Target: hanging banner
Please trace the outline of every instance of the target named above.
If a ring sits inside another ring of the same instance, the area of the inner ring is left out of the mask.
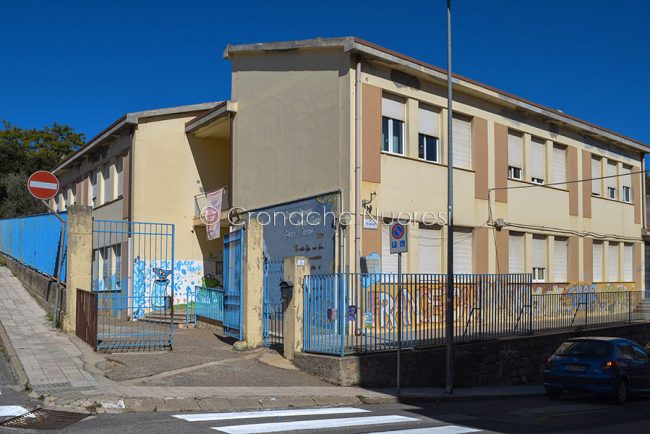
[[[204,219],[206,226],[207,240],[213,240],[219,238],[221,226],[220,223],[221,217],[222,199],[224,190],[222,187],[221,189],[207,193],[206,196],[206,206],[203,213]]]

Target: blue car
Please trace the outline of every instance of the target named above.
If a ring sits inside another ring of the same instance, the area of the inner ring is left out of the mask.
[[[543,377],[543,381],[548,397],[557,398],[565,391],[583,391],[609,395],[617,403],[623,404],[631,393],[650,392],[650,357],[647,350],[632,340],[612,337],[586,337],[571,339],[561,344],[554,354],[548,358]]]

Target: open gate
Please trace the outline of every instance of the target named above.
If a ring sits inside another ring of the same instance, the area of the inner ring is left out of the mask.
[[[174,224],[103,220],[93,220],[92,292],[97,294],[97,334],[96,349],[105,351],[138,349],[142,350],[171,349],[173,340],[174,256]]]
[[[243,235],[243,229],[238,229],[224,236],[224,307],[223,318],[224,334],[242,340],[241,326],[242,322],[242,296],[242,260],[243,244],[244,240]]]
[[[284,310],[281,297],[280,284],[284,278],[284,261],[264,261],[263,314],[263,328],[264,346],[269,347],[283,345]]]

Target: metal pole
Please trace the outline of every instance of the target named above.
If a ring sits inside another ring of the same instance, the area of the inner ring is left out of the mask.
[[[55,267],[55,271],[56,277],[59,281],[55,289],[55,302],[52,317],[52,321],[55,329],[57,325],[59,313],[59,306],[60,290],[59,285],[61,281],[61,272],[65,233],[67,224],[65,220],[51,207],[47,201],[42,200],[42,202],[53,214],[61,223],[60,237],[58,249],[57,260]]]
[[[397,395],[400,395],[401,387],[400,381],[401,373],[401,361],[402,327],[402,253],[398,253],[398,271],[397,294],[398,299],[397,304],[397,360],[396,387]]]
[[[361,273],[361,239],[362,223],[361,214],[362,210],[361,187],[361,160],[362,156],[361,151],[361,61],[357,61],[355,75],[355,239],[354,243],[355,247],[355,273]]]
[[[446,306],[445,324],[446,330],[445,336],[446,344],[446,363],[445,390],[447,394],[453,394],[453,350],[454,328],[454,286],[453,263],[453,236],[454,232],[453,219],[453,146],[452,138],[453,122],[452,99],[452,61],[451,38],[451,0],[447,0],[447,74],[448,124],[447,133],[448,137],[447,148],[447,179],[448,225],[447,248],[447,283]]]

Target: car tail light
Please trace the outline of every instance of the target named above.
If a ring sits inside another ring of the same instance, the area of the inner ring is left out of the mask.
[[[618,363],[615,361],[606,361],[601,367],[601,369],[611,369],[616,368],[618,367]]]

